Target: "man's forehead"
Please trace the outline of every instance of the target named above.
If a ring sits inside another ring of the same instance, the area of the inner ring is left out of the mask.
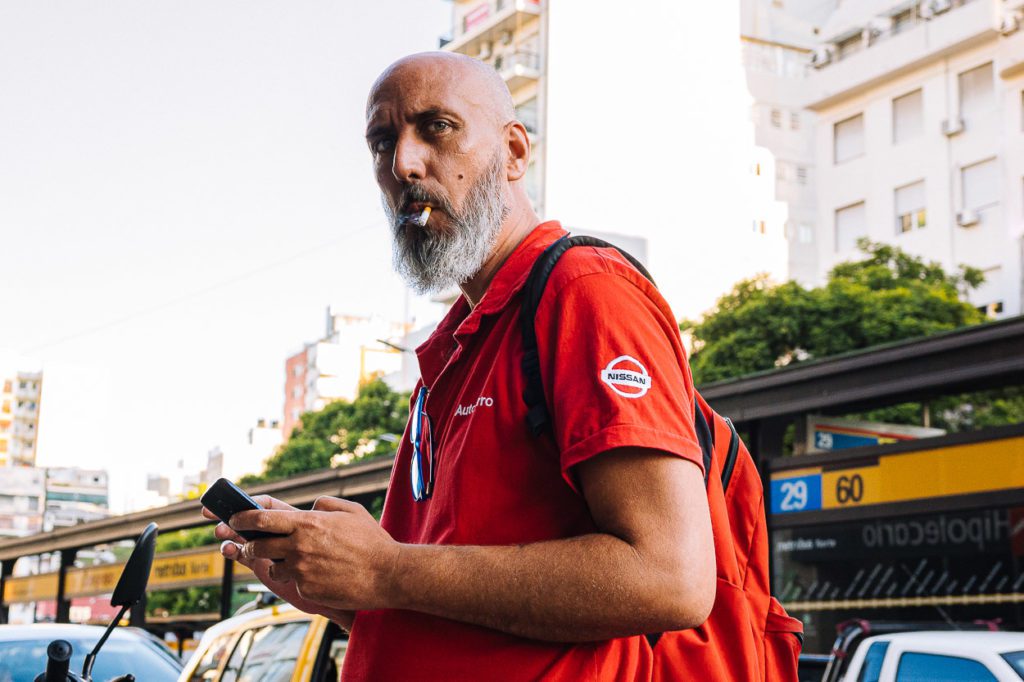
[[[410,62],[400,62],[384,72],[374,85],[368,98],[366,115],[368,123],[383,115],[411,116],[430,110],[444,110],[468,117],[478,113],[492,112],[495,106],[486,83],[482,83],[478,73],[462,64],[441,59],[434,60],[423,59]]]
[[[418,70],[415,74],[403,69],[403,73],[394,74],[381,80],[374,89],[367,104],[367,121],[383,110],[397,109],[397,113],[419,112],[434,109],[443,109],[462,108],[469,103],[465,100],[470,93],[468,88],[460,88],[452,83],[452,78],[446,78],[437,71]]]

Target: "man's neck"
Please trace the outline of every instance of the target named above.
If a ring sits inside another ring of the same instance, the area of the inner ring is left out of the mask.
[[[497,272],[524,239],[539,223],[539,218],[527,202],[521,202],[514,208],[503,224],[496,245],[478,273],[471,279],[460,286],[461,289],[471,308],[475,307],[480,301]]]

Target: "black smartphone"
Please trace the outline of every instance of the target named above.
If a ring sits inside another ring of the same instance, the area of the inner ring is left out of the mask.
[[[246,493],[230,481],[224,478],[219,478],[200,498],[201,503],[225,523],[228,524],[231,517],[235,514],[244,511],[264,509]],[[279,537],[281,534],[255,530],[247,530],[243,531],[236,531],[239,535],[248,540],[273,537]]]

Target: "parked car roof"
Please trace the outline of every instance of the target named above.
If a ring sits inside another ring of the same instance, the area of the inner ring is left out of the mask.
[[[1024,633],[1001,631],[997,632],[983,631],[917,631],[874,636],[869,639],[876,642],[881,640],[899,642],[905,647],[912,648],[925,647],[929,648],[938,647],[947,649],[950,653],[970,651],[985,651],[999,653],[1024,650]]]
[[[53,639],[68,640],[74,648],[71,670],[80,671],[84,658],[103,634],[105,627],[73,624],[33,624],[29,625],[0,625],[0,668],[16,682],[32,682],[46,667],[46,647]],[[182,667],[182,662],[167,650],[161,641],[144,631],[133,628],[115,628],[97,658],[94,670],[95,680],[108,679],[120,674],[131,673],[143,680],[175,680]]]

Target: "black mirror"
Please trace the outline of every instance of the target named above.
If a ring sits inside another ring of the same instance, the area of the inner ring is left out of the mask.
[[[158,528],[155,523],[150,523],[140,536],[125,566],[111,599],[111,606],[130,607],[136,605],[144,596],[153,561]]]
[[[111,599],[111,605],[121,607],[119,614],[115,617],[90,653],[85,657],[82,678],[90,681],[93,664],[98,653],[126,611],[140,602],[144,596],[154,557],[158,525],[151,522],[144,530],[138,539],[131,555],[126,563]]]

